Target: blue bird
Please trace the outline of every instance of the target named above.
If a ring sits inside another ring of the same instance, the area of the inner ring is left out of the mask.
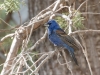
[[[74,48],[78,49],[74,40],[74,38],[68,35],[61,29],[59,25],[56,21],[52,19],[53,20],[50,20],[47,22],[48,26],[48,37],[51,42],[56,46],[63,47],[63,48],[68,50],[68,51],[76,64],[78,65],[77,60],[75,57],[74,52]]]

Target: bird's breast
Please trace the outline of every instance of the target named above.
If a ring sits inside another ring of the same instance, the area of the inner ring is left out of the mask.
[[[49,35],[48,34],[49,39],[54,45],[59,46],[63,46],[63,42],[57,34],[53,33]]]

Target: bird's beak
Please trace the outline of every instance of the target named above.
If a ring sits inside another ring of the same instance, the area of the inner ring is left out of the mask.
[[[50,26],[46,23],[43,25],[47,27]]]

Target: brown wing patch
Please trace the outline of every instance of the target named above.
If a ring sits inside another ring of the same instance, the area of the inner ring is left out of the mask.
[[[72,36],[67,35],[66,37],[68,42],[69,41],[76,49],[78,49],[78,44],[77,46],[76,42]]]
[[[70,46],[76,48],[74,49],[78,49],[78,47],[73,37],[72,37],[68,35],[62,30],[56,30],[56,32],[64,42]]]
[[[62,30],[56,30],[56,33],[59,35],[63,35],[61,36],[65,35],[66,37],[66,33]]]

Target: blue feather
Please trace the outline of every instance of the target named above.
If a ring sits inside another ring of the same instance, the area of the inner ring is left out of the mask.
[[[74,54],[74,48],[76,45],[74,39],[70,36],[65,33],[60,27],[58,23],[54,20],[50,20],[50,22],[49,20],[47,24],[49,25],[48,28],[48,37],[51,42],[55,45],[61,47],[62,47],[68,50],[75,63],[78,65],[77,61]]]

